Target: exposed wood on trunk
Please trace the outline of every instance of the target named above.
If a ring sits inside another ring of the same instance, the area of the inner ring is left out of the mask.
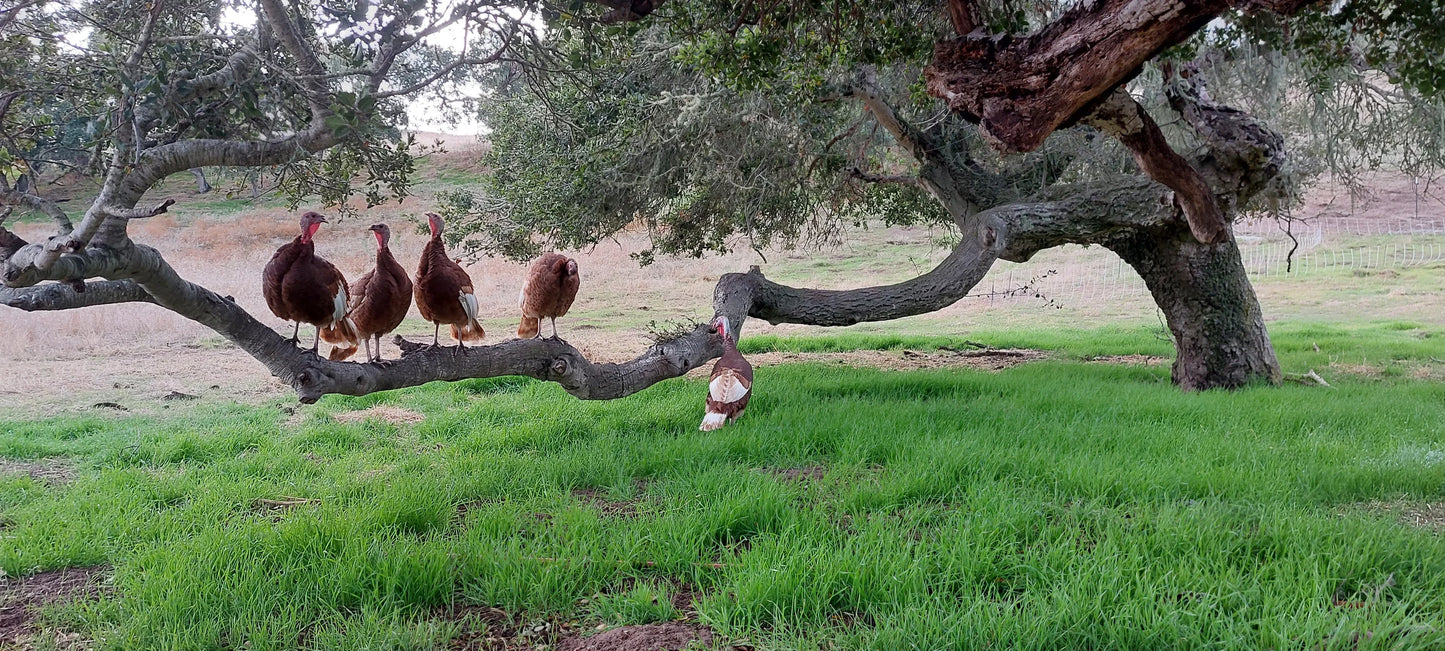
[[[1144,173],[1174,190],[1192,232],[1200,242],[1210,244],[1222,241],[1229,233],[1224,216],[1214,196],[1214,192],[1201,175],[1189,162],[1172,149],[1155,121],[1126,91],[1121,88],[1116,90],[1088,116],[1081,121],[1116,138],[1129,149],[1134,159]]]
[[[945,0],[953,28],[956,34],[961,36],[969,34],[982,27],[983,23],[977,0]]]
[[[1249,11],[1263,9],[1290,14],[1311,3],[1298,0],[1100,0],[1079,3],[1036,33],[1020,37],[974,33],[939,42],[925,76],[929,93],[947,101],[950,108],[979,123],[986,139],[1003,152],[1032,151],[1051,133],[1089,113],[1092,105],[1137,74],[1142,65],[1167,47],[1180,43],[1231,6]]]

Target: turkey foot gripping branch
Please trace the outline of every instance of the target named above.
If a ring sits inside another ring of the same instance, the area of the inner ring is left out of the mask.
[[[714,431],[741,417],[750,399],[753,380],[753,370],[750,363],[741,355],[729,331],[729,322],[727,316],[718,316],[713,323],[713,328],[724,341],[724,352],[715,365],[710,378],[704,418],[699,429],[703,431]]]
[[[328,221],[319,213],[307,211],[300,219],[301,233],[293,241],[279,247],[263,271],[263,294],[269,308],[277,317],[296,322],[291,342],[297,342],[301,322],[317,327],[317,335],[311,351],[316,353],[323,336],[328,341],[348,344],[354,348],[359,338],[354,324],[348,317],[348,288],[345,278],[335,266],[315,254],[313,238],[320,225]]]
[[[519,300],[522,316],[517,332],[519,338],[528,339],[538,337],[541,318],[551,319],[553,338],[557,338],[556,319],[565,315],[575,299],[580,285],[578,266],[575,260],[553,252],[542,255],[532,263],[525,283],[520,293]]]
[[[390,230],[386,224],[380,223],[368,227],[377,239],[376,267],[351,284],[352,294],[349,316],[353,322],[366,350],[368,362],[381,362],[381,338],[395,330],[404,319],[411,305],[413,293],[413,283],[406,271],[396,260],[389,248]],[[329,357],[337,361],[349,358],[356,352],[356,347],[333,349]],[[375,340],[375,353],[371,346]]]
[[[460,347],[465,348],[465,342],[480,343],[486,334],[477,319],[478,304],[470,277],[460,265],[449,257],[441,237],[444,227],[443,217],[435,213],[427,213],[432,237],[423,250],[416,278],[414,292],[418,310],[425,319],[436,324],[432,348],[438,347],[440,326],[446,323]]]

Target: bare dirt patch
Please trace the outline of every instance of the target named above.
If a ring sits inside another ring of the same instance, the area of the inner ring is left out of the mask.
[[[1159,365],[1169,363],[1170,359],[1165,357],[1149,355],[1135,354],[1131,355],[1103,355],[1091,357],[1087,361],[1091,363],[1098,363],[1132,365]]]
[[[711,630],[701,625],[676,622],[614,628],[588,637],[574,637],[561,640],[556,646],[557,651],[681,651],[685,649],[706,648],[712,646],[713,638]]]
[[[418,423],[424,421],[426,416],[416,411],[388,405],[378,405],[367,409],[341,413],[333,415],[334,420],[343,423],[354,423],[363,422],[369,419],[374,419],[397,425]]]
[[[575,497],[601,512],[604,517],[611,517],[634,518],[638,516],[638,507],[644,500],[643,493],[646,487],[646,482],[638,479],[635,483],[636,492],[634,496],[625,500],[614,500],[607,498],[607,491],[594,488],[575,489],[571,492]]]
[[[1402,524],[1428,529],[1438,532],[1445,532],[1445,502],[1370,502],[1359,505],[1362,510],[1373,512],[1394,514]]]
[[[74,469],[65,459],[45,459],[24,461],[0,458],[0,475],[27,475],[33,480],[40,482],[52,487],[66,485],[73,481],[76,474]]]
[[[36,612],[40,607],[57,602],[96,596],[101,593],[100,576],[109,566],[93,566],[81,568],[67,568],[38,573],[27,577],[6,579],[0,585],[0,646],[7,647],[12,644],[19,648],[32,648],[40,633],[35,627]],[[53,642],[62,648],[88,648],[90,642],[73,633],[45,631],[52,634]]]
[[[827,467],[819,465],[793,468],[765,468],[761,470],[785,482],[800,482],[821,480],[827,472]]]

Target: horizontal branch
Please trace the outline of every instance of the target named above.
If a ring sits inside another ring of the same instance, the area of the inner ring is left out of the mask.
[[[964,239],[947,258],[929,272],[897,284],[848,290],[826,290],[793,288],[765,279],[756,265],[747,273],[726,274],[719,280],[714,293],[714,312],[729,317],[731,326],[740,331],[746,317],[762,318],[772,324],[793,323],[827,326],[845,326],[865,322],[889,320],[931,312],[950,305],[965,297],[990,269],[999,252],[998,225],[986,221],[977,226],[977,233],[965,232]]]
[[[104,305],[140,302],[155,303],[155,299],[138,284],[131,280],[91,281],[83,284],[84,291],[78,292],[71,283],[49,283],[23,288],[0,287],[0,304],[28,312],[65,310]]]

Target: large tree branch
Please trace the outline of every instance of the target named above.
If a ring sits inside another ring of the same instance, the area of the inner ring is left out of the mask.
[[[1310,3],[1304,0],[1100,0],[1080,3],[1034,34],[1022,37],[974,33],[939,42],[925,76],[929,93],[947,101],[951,109],[979,123],[986,140],[1003,152],[1030,151],[1040,145],[1048,135],[1090,113],[1093,104],[1136,74],[1142,65],[1164,49],[1183,41],[1231,6],[1247,10],[1265,9],[1290,14]]]
[[[1157,124],[1126,90],[1119,88],[1082,121],[1116,138],[1129,149],[1134,159],[1144,173],[1174,190],[1195,238],[1206,244],[1219,243],[1230,236],[1226,221],[1212,189],[1197,169],[1171,148]]]
[[[74,285],[67,283],[49,283],[23,288],[0,287],[0,304],[29,312],[66,310],[103,305],[137,302],[155,303],[155,299],[133,280],[89,281],[83,284],[84,291],[77,291]]]

